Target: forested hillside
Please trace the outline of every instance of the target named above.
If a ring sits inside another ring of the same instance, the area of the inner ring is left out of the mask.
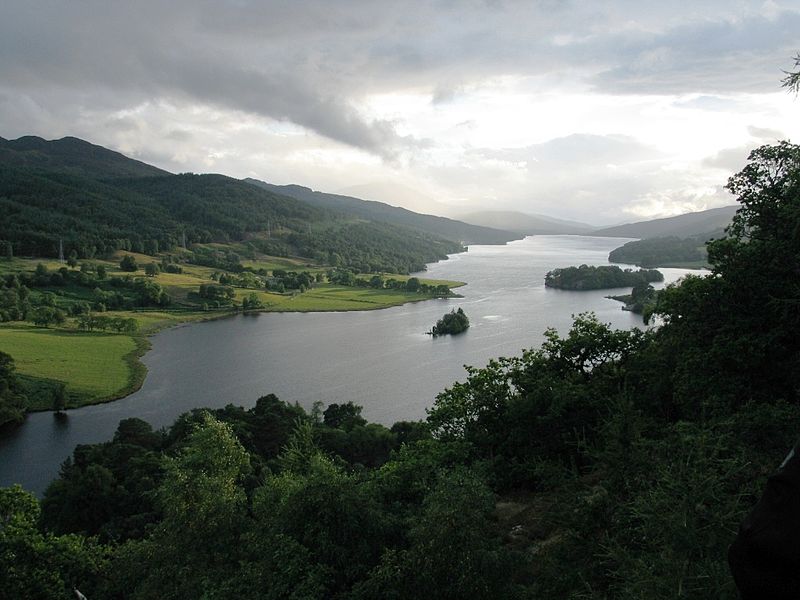
[[[568,335],[548,330],[543,347],[468,370],[467,379],[440,393],[424,423],[399,423],[391,428],[366,423],[352,404],[317,407],[309,413],[267,395],[248,411],[236,407],[185,414],[166,432],[154,432],[142,421],[124,420],[111,443],[79,447],[40,503],[17,487],[0,491],[0,571],[6,574],[4,591],[12,597],[63,598],[75,585],[90,598],[507,598],[738,598],[725,558],[738,525],[797,436],[800,419],[800,295],[796,276],[800,261],[800,146],[783,143],[754,150],[747,165],[727,186],[742,204],[725,238],[708,245],[713,277],[691,277],[659,294],[655,311],[663,325],[645,332],[612,330],[591,315],[579,315]]]
[[[379,202],[364,200],[348,196],[318,192],[302,186],[294,185],[279,186],[253,179],[244,179],[249,183],[260,188],[295,198],[316,207],[335,210],[361,218],[409,227],[456,242],[467,244],[502,244],[521,237],[519,233],[498,228],[479,226],[439,216],[416,213],[403,208],[392,206]]]
[[[166,171],[127,157],[122,154],[74,137],[68,137],[50,141],[34,136],[26,136],[13,140],[0,139],[0,164],[8,166],[36,168],[89,177],[93,179],[111,179],[125,177],[140,177],[168,175]]]
[[[710,240],[723,237],[725,233],[721,230],[683,238],[675,236],[650,238],[628,242],[622,246],[613,250],[609,255],[609,261],[615,263],[634,264],[641,267],[707,267],[708,256],[705,244]]]
[[[332,210],[319,209],[289,197],[279,195],[222,175],[169,174],[106,149],[72,138],[48,142],[35,137],[0,142],[0,210],[5,218],[0,221],[0,243],[5,249],[10,242],[13,256],[57,257],[61,242],[66,256],[74,250],[79,258],[90,258],[121,250],[150,254],[172,250],[183,244],[256,240],[266,251],[283,256],[293,255],[325,262],[335,253],[339,264],[357,269],[405,273],[424,268],[425,263],[446,258],[446,254],[462,251],[461,244],[417,229],[366,220]]]

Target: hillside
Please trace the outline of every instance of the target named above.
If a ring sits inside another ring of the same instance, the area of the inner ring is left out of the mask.
[[[27,137],[12,141],[2,140],[0,159],[0,212],[7,216],[0,223],[0,241],[11,242],[14,255],[56,257],[61,240],[66,254],[74,251],[80,259],[122,250],[154,254],[183,244],[246,241],[262,253],[278,256],[300,256],[325,264],[351,267],[359,271],[409,272],[424,269],[424,265],[463,249],[459,243],[419,229],[356,218],[351,214],[321,208],[221,175],[170,174],[106,149],[71,137],[49,143],[39,138]]]
[[[467,223],[512,231],[528,235],[563,234],[584,234],[594,228],[590,225],[583,223],[558,219],[542,215],[525,213],[514,211],[481,211],[467,214],[461,217]]]
[[[353,197],[314,191],[306,187],[295,185],[278,186],[254,179],[250,178],[243,180],[262,189],[297,199],[315,207],[335,210],[361,218],[409,227],[453,241],[468,244],[502,244],[521,237],[517,232],[470,224],[443,217],[416,213],[406,209],[385,204],[380,202],[365,200]]]
[[[630,223],[591,231],[588,235],[608,237],[648,238],[676,236],[681,238],[702,235],[712,231],[723,229],[729,225],[738,207],[736,204],[724,207],[653,220]]]
[[[642,267],[667,267],[700,268],[708,267],[708,256],[706,248],[706,244],[709,240],[722,238],[725,234],[721,229],[696,236],[682,237],[673,236],[663,237],[657,237],[631,241],[611,251],[608,262],[615,263],[633,264]]]
[[[168,175],[168,172],[139,161],[127,157],[119,153],[74,137],[67,137],[57,140],[48,141],[36,136],[26,136],[13,140],[0,139],[0,164],[7,166],[39,168],[88,177],[95,179],[109,179],[127,177],[140,177]]]

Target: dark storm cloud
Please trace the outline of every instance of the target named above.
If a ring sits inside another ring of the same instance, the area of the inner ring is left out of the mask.
[[[376,2],[372,1],[198,2],[186,0],[126,3],[91,0],[22,2],[6,0],[0,8],[0,89],[10,114],[23,114],[44,124],[67,123],[85,107],[112,112],[147,102],[197,103],[295,123],[329,138],[386,157],[425,142],[398,135],[394,122],[371,117],[362,110],[364,96],[413,88],[431,94],[435,102],[451,101],[465,85],[493,76],[574,75],[605,92],[633,94],[734,91],[773,91],[784,59],[793,54],[800,13],[778,10],[769,18],[754,12],[739,15],[740,7],[716,2],[701,3],[686,14],[687,24],[675,19],[686,7],[679,3],[500,2]],[[0,127],[14,126],[3,113]]]

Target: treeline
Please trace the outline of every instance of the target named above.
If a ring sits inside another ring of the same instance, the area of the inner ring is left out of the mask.
[[[614,263],[633,264],[644,268],[678,266],[688,264],[703,264],[707,262],[708,257],[705,245],[707,241],[717,237],[721,237],[722,232],[701,235],[684,238],[674,236],[646,239],[628,242],[622,246],[611,251],[608,261]]]
[[[630,269],[622,269],[616,266],[588,266],[584,264],[577,267],[558,268],[547,273],[545,277],[545,286],[554,288],[579,291],[623,287],[630,287],[642,283],[658,282],[663,281],[663,274],[656,270],[643,270],[634,271]]]
[[[378,289],[389,289],[442,297],[451,295],[452,291],[447,284],[433,284],[423,283],[418,277],[410,277],[404,281],[390,277],[386,278],[381,275],[374,275],[369,278],[360,277],[350,269],[332,269],[327,272],[328,281],[335,284],[351,287],[360,287]]]
[[[104,312],[108,310],[126,310],[142,307],[165,307],[171,305],[172,299],[159,284],[150,278],[127,275],[119,277],[107,277],[105,266],[84,263],[79,270],[62,267],[57,270],[50,270],[43,264],[39,263],[34,271],[14,273],[0,276],[0,322],[26,320],[32,317],[35,322],[37,315],[48,322],[40,324],[61,323],[65,316],[86,315],[93,311]]]
[[[658,294],[655,312],[663,324],[652,330],[615,331],[590,315],[579,315],[566,335],[549,329],[542,347],[477,368],[438,396],[424,423],[402,423],[390,428],[364,423],[356,406],[342,405],[308,413],[267,396],[249,411],[234,407],[182,416],[168,432],[153,432],[140,421],[124,421],[111,443],[79,447],[40,503],[17,487],[0,491],[0,564],[6,595],[43,598],[65,597],[74,585],[89,597],[116,598],[497,598],[738,598],[726,561],[727,549],[742,518],[753,505],[765,480],[796,441],[800,410],[800,330],[796,278],[800,260],[800,147],[786,143],[753,151],[747,167],[727,185],[743,204],[725,238],[708,245],[713,277],[690,277]]]

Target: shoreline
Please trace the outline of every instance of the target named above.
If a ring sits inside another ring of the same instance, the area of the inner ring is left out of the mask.
[[[376,303],[372,305],[366,301],[352,300],[352,302],[363,302],[364,306],[348,308],[331,308],[317,307],[293,309],[282,305],[250,310],[217,310],[204,314],[186,310],[188,318],[180,319],[180,312],[158,311],[150,311],[156,313],[162,313],[177,318],[173,321],[167,320],[147,326],[140,333],[130,336],[135,344],[135,348],[121,357],[130,371],[127,384],[112,394],[82,402],[75,406],[69,406],[63,412],[67,413],[84,407],[105,404],[123,399],[140,390],[146,379],[149,370],[140,359],[152,348],[151,337],[166,330],[243,315],[251,315],[267,313],[327,313],[364,312],[389,309],[407,304],[439,299],[443,297],[430,296],[419,298],[409,298],[397,303]],[[53,412],[52,408],[26,408],[25,414],[34,413]],[[468,282],[452,281],[451,289],[465,286]],[[145,314],[149,311],[126,311],[126,314]],[[17,425],[10,424],[11,429],[24,424],[25,418]],[[458,293],[443,298],[461,298]],[[62,330],[70,332],[76,330],[66,329]]]

